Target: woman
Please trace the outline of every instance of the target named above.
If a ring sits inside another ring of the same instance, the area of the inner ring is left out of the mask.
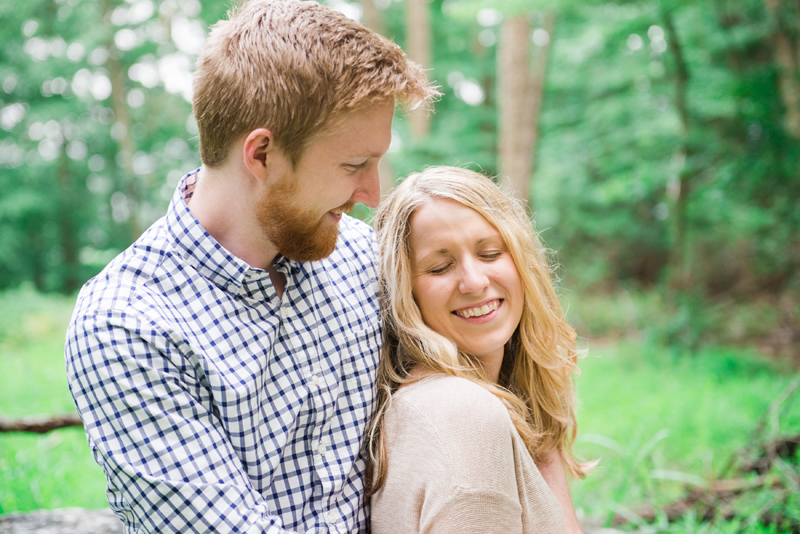
[[[578,369],[574,330],[567,325],[555,293],[541,245],[521,205],[504,194],[489,178],[465,169],[434,166],[403,181],[379,208],[375,224],[380,247],[380,280],[383,302],[384,344],[379,374],[378,407],[368,441],[372,472],[372,532],[395,532],[562,532],[579,530],[567,488],[564,465],[573,476],[584,477],[590,465],[577,462],[571,450],[576,431],[572,373]],[[557,499],[544,480],[561,490]]]

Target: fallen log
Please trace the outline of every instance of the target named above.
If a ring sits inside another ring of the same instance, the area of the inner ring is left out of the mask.
[[[715,480],[708,489],[696,488],[691,489],[684,497],[665,505],[657,510],[650,503],[632,512],[646,522],[654,522],[660,513],[665,514],[670,523],[679,520],[693,508],[701,521],[712,521],[716,515],[731,520],[735,515],[729,509],[730,502],[736,497],[759,488],[776,490],[785,487],[781,481],[769,479],[763,475],[751,480],[741,479]],[[612,522],[612,526],[620,526],[628,523],[630,519],[617,514]],[[778,514],[772,514],[769,520],[776,521],[778,517],[784,518]]]
[[[47,433],[56,429],[68,427],[83,426],[81,419],[75,414],[56,416],[43,419],[27,419],[11,420],[0,418],[0,432],[21,432],[41,434]]]
[[[756,459],[748,462],[743,462],[739,470],[744,473],[753,472],[763,474],[770,470],[776,458],[789,459],[793,458],[800,447],[800,434],[792,437],[776,439],[759,447],[756,453]]]

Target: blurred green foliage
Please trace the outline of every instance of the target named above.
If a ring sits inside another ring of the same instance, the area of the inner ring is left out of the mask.
[[[757,346],[772,354],[788,354],[793,349],[781,350],[779,333],[784,329],[790,339],[792,325],[785,325],[787,318],[800,316],[800,306],[789,299],[777,304],[768,294],[742,301],[731,298],[706,299],[701,295],[666,295],[662,292],[642,289],[636,285],[619,287],[615,292],[590,294],[566,290],[561,299],[569,323],[574,326],[580,336],[590,339],[618,340],[628,338],[643,340],[671,347],[679,354],[691,352],[704,345],[743,346]]]
[[[668,471],[706,479],[744,440],[768,404],[787,381],[785,367],[764,362],[749,349],[719,348],[754,344],[774,352],[797,351],[800,292],[800,145],[787,114],[791,102],[781,88],[800,84],[800,3],[780,0],[771,14],[764,0],[629,0],[619,1],[431,0],[430,7],[433,64],[425,66],[442,91],[427,138],[415,139],[404,116],[398,116],[388,159],[397,177],[434,164],[463,165],[498,174],[498,96],[497,50],[504,18],[525,13],[532,25],[531,51],[546,50],[549,58],[530,188],[536,227],[557,255],[567,316],[582,337],[624,341],[619,349],[593,345],[579,381],[581,436],[577,449],[587,457],[604,457],[596,473],[574,488],[577,506],[591,518],[645,501],[660,505],[681,494],[680,482],[651,475]],[[191,69],[208,27],[223,16],[230,3],[208,0],[0,0],[0,301],[0,415],[21,416],[72,411],[60,354],[72,299],[46,293],[72,294],[163,213],[180,176],[199,165],[196,125],[191,116]],[[63,506],[104,507],[102,474],[90,457],[81,431],[72,428],[47,436],[0,436],[0,513]],[[658,521],[643,532],[779,532],[744,518],[708,524],[690,514],[676,525]],[[375,0],[387,36],[406,46],[404,0]],[[777,62],[777,37],[788,40],[795,71]],[[327,0],[330,5],[356,16],[362,11],[355,0]],[[553,34],[541,34],[547,14],[555,15]],[[800,428],[797,409],[787,415],[786,428]]]
[[[624,284],[654,285],[668,280],[670,260],[684,249],[691,291],[703,296],[799,293],[800,189],[798,142],[786,128],[786,106],[780,90],[784,70],[775,61],[775,32],[780,31],[798,48],[798,10],[795,2],[782,2],[772,17],[761,0],[694,2],[678,0],[607,2],[569,0],[531,4],[509,0],[433,0],[430,4],[433,63],[428,70],[443,92],[426,139],[414,139],[404,118],[398,117],[390,161],[398,177],[431,164],[469,165],[497,174],[497,48],[504,17],[526,12],[534,31],[541,31],[545,12],[555,14],[554,34],[530,44],[533,51],[549,41],[549,59],[531,190],[538,228],[564,264],[568,287],[613,290]],[[192,65],[209,25],[223,16],[229,4],[210,0],[33,0],[19,4],[6,0],[0,4],[0,114],[0,224],[0,289],[31,280],[40,291],[73,291],[163,213],[178,177],[198,165],[196,130],[189,105]],[[404,1],[376,0],[388,36],[405,46]],[[330,0],[330,4],[356,16],[362,11],[356,2]],[[687,199],[684,212],[676,206],[682,185]],[[681,68],[689,78],[681,90]]]
[[[674,227],[676,197],[681,173],[689,174],[690,197],[686,214],[687,242],[693,286],[703,295],[750,293],[764,289],[797,291],[797,230],[800,223],[797,141],[786,134],[776,66],[771,60],[771,27],[762,2],[646,2],[584,6],[558,19],[541,128],[540,160],[534,186],[539,228],[550,228],[545,235],[550,245],[559,251],[568,277],[585,287],[634,280],[646,286],[663,280],[668,260],[677,245]],[[686,96],[689,114],[688,132],[678,116],[676,59],[663,23],[668,14],[673,20],[689,74]]]

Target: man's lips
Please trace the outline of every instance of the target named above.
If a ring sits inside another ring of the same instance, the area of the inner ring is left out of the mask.
[[[335,209],[328,212],[337,222],[340,220],[343,213],[348,213],[354,209],[356,204],[355,202],[348,202]]]

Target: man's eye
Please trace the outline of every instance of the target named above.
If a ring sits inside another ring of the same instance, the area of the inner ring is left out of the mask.
[[[345,164],[345,166],[349,171],[354,172],[355,172],[362,169],[366,167],[368,163],[366,160],[365,162],[357,164]]]

